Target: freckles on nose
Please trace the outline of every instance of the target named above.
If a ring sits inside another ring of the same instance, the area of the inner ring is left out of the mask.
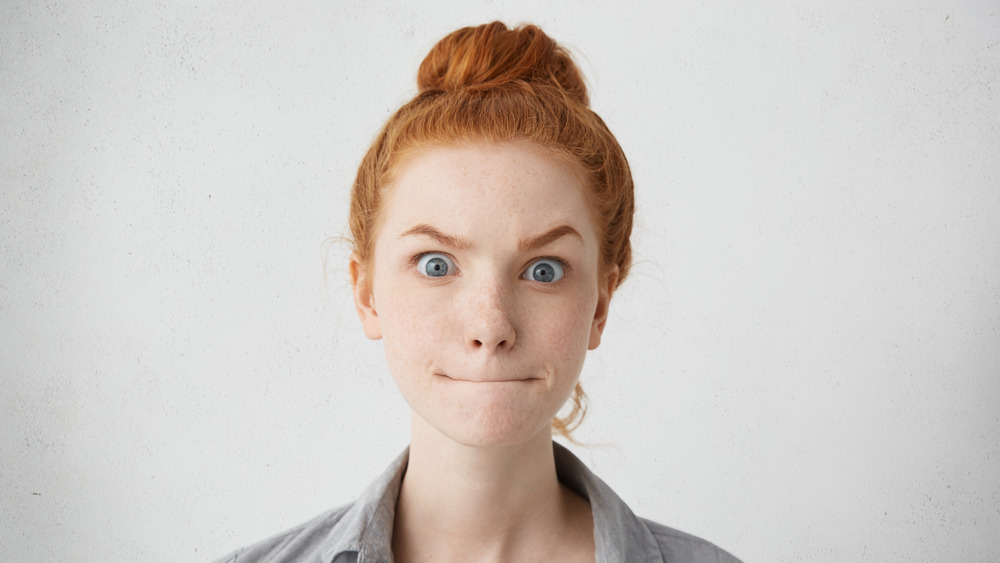
[[[510,316],[507,303],[500,291],[495,289],[480,292],[477,299],[469,307],[465,338],[469,346],[476,349],[484,348],[488,350],[510,349],[514,344],[516,334]]]

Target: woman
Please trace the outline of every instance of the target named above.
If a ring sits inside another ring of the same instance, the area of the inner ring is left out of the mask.
[[[618,497],[567,450],[551,442],[553,428],[568,436],[581,414],[582,389],[577,383],[587,351],[599,346],[612,294],[628,274],[633,200],[630,170],[618,143],[599,117],[590,110],[582,78],[568,54],[533,25],[511,30],[498,23],[454,31],[435,46],[419,68],[419,94],[390,118],[361,164],[353,190],[350,221],[355,248],[349,263],[355,304],[367,337],[382,340],[390,370],[411,409],[411,446],[354,502],[221,560],[232,561],[737,561],[708,542],[636,517]],[[566,421],[553,418],[570,397],[575,407]]]

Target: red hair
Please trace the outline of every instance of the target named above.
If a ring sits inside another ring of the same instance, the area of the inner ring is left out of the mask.
[[[430,146],[447,146],[465,142],[503,143],[527,142],[571,164],[578,172],[592,204],[593,216],[601,242],[601,272],[617,265],[616,288],[627,275],[631,262],[630,237],[634,207],[633,184],[627,160],[615,137],[597,114],[591,111],[584,80],[568,52],[532,24],[510,30],[499,21],[484,25],[459,29],[437,42],[421,64],[417,78],[419,94],[390,117],[361,162],[352,191],[349,219],[355,253],[366,268],[370,268],[384,187],[391,182],[393,173],[413,151]],[[578,383],[574,391],[572,412],[564,419],[555,418],[553,427],[566,437],[581,423],[585,411],[583,390]]]

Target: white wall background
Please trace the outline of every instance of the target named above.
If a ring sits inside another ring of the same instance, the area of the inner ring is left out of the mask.
[[[937,7],[682,2],[612,7],[611,2],[452,2],[388,7],[359,2],[247,3],[6,2],[0,7],[0,561],[204,561],[353,499],[407,442],[407,412],[384,367],[379,344],[365,341],[350,304],[343,245],[332,245],[325,278],[323,239],[344,233],[349,185],[364,150],[385,118],[414,92],[418,62],[437,39],[457,27],[489,21],[534,22],[574,51],[592,86],[593,105],[617,134],[633,165],[638,193],[634,272],[615,300],[605,344],[590,357],[583,377],[593,409],[577,436],[591,446],[574,448],[640,514],[708,538],[749,561],[998,561],[1000,555],[1000,7],[992,1]]]

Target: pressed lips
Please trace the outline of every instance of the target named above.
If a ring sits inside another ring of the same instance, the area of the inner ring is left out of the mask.
[[[512,378],[508,376],[487,376],[476,378],[463,378],[452,376],[442,373],[435,373],[434,375],[455,381],[475,383],[496,383],[519,382],[525,382],[538,380],[542,379],[537,377],[517,378]]]

